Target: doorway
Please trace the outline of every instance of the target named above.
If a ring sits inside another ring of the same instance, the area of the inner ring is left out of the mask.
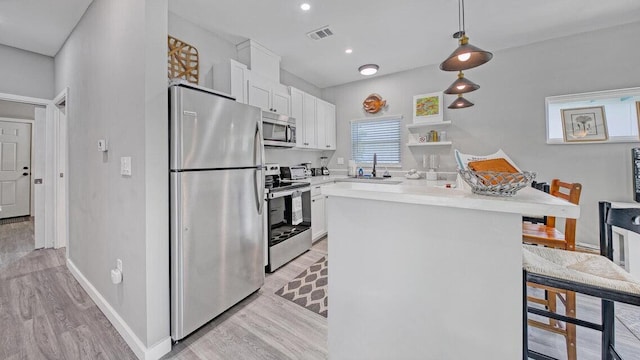
[[[4,220],[31,216],[31,153],[32,127],[31,123],[16,119],[0,118],[0,220]]]
[[[64,89],[54,100],[42,99],[10,94],[0,93],[0,110],[5,109],[6,104],[30,109],[27,119],[31,119],[32,145],[30,174],[31,198],[31,219],[33,219],[33,238],[32,249],[59,247],[66,246],[66,233],[67,225],[59,226],[58,221],[67,222],[66,197],[68,183],[64,171],[57,171],[61,169],[66,169],[66,162],[60,161],[66,158],[66,145],[62,151],[59,148],[61,138],[65,139],[62,144],[66,144],[66,123],[68,119],[68,89]],[[59,182],[57,178],[61,172],[65,179],[63,183],[64,194],[58,195]],[[0,117],[26,118],[18,116],[8,116],[0,111]],[[56,116],[62,114],[62,128]],[[57,217],[56,212],[65,208],[62,212],[63,216]],[[59,230],[63,232],[62,238],[59,240]],[[63,201],[60,208],[57,200]]]

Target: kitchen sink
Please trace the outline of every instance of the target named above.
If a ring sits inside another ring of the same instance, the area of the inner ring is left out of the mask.
[[[357,178],[346,178],[336,179],[335,182],[346,182],[367,183],[386,184],[390,185],[399,184],[403,182],[399,180],[390,180],[389,178],[377,177],[376,178],[370,177],[359,177]]]

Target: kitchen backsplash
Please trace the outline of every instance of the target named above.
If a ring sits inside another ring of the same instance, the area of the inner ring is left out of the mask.
[[[299,165],[306,162],[311,162],[313,167],[320,167],[320,157],[323,156],[323,152],[319,151],[314,151],[290,149],[265,148],[265,161],[268,163],[277,163],[283,166]]]

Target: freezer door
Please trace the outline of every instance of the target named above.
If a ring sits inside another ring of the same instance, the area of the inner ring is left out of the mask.
[[[263,164],[261,157],[262,151],[262,131],[261,112],[259,108],[236,102],[232,100],[209,93],[179,86],[171,86],[170,91],[170,130],[171,134],[170,147],[170,166],[171,170],[194,169],[215,169],[224,168],[255,167]]]
[[[189,334],[261,287],[264,282],[264,271],[263,254],[264,250],[262,205],[263,197],[261,189],[257,189],[262,183],[256,179],[264,176],[261,169],[237,169],[231,170],[176,172],[170,173],[171,191],[171,284],[172,339],[178,340]]]

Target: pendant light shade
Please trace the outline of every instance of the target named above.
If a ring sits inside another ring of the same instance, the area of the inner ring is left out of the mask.
[[[474,104],[467,100],[461,95],[463,94],[458,94],[458,96],[455,101],[451,103],[448,107],[450,109],[459,109],[474,106]]]
[[[470,69],[481,65],[491,60],[492,54],[468,43],[468,37],[463,33],[459,42],[460,46],[444,61],[440,65],[440,69],[444,71],[458,71]]]
[[[480,86],[469,80],[465,78],[463,73],[461,70],[458,75],[458,79],[451,84],[444,92],[446,94],[459,94],[471,92],[476,90],[480,88]]]

